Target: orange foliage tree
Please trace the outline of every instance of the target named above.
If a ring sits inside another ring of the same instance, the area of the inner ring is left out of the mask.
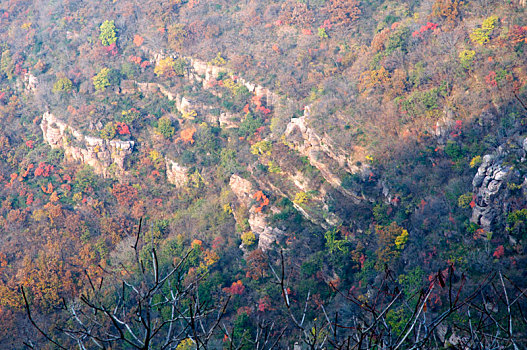
[[[378,270],[382,270],[385,264],[389,265],[393,264],[400,254],[400,252],[397,245],[398,241],[397,242],[398,237],[402,237],[407,231],[403,228],[399,226],[394,221],[390,225],[386,226],[377,225],[375,229],[377,235],[378,243],[378,248],[376,252],[377,257],[377,261],[375,266]]]
[[[114,184],[111,192],[116,198],[118,202],[121,206],[126,206],[131,207],[133,203],[137,200],[137,191],[134,187],[124,184],[118,183]]]
[[[339,25],[346,25],[358,19],[361,13],[359,6],[359,2],[355,0],[330,0],[327,7],[327,11],[330,16],[330,22]]]
[[[259,206],[255,208],[255,212],[261,212],[265,206],[269,205],[269,200],[267,196],[260,190],[256,192],[253,197],[258,203],[259,201]]]
[[[515,25],[510,31],[508,35],[510,40],[513,44],[526,43],[527,45],[527,26],[521,26]]]
[[[455,20],[459,17],[459,7],[463,4],[463,0],[436,0],[433,6],[433,11],[432,13],[434,17],[444,18],[447,23],[451,25],[454,24]]]
[[[225,289],[223,290],[232,295],[239,295],[243,294],[245,290],[245,286],[243,285],[242,281],[238,280],[237,282],[233,282],[231,286],[232,287],[223,288]]]
[[[50,202],[43,207],[47,210],[46,211],[49,219],[52,224],[56,221],[54,220],[57,219],[62,216],[63,213],[62,208],[60,204],[53,204]]]
[[[144,40],[140,35],[136,34],[134,37],[133,41],[134,45],[137,45],[135,46],[139,47],[143,44]]]
[[[372,52],[376,53],[381,51],[385,49],[385,44],[389,37],[391,32],[389,28],[384,28],[384,29],[376,34],[373,38],[370,47],[371,45]]]
[[[192,144],[196,141],[193,138],[194,135],[196,131],[197,131],[195,127],[190,127],[192,128],[188,128],[181,131],[180,138],[183,142]]]
[[[268,258],[266,254],[260,249],[255,249],[248,254],[247,258],[246,277],[256,280],[260,278],[264,278],[267,274],[267,270],[269,269],[268,264]]]
[[[50,202],[57,202],[59,199],[58,195],[56,191],[53,191],[50,197]]]
[[[44,193],[49,194],[53,193],[54,189],[54,188],[51,182],[48,182],[47,186],[46,188],[43,184],[41,187],[41,189]]]
[[[279,20],[284,23],[288,25],[297,25],[305,27],[309,27],[314,21],[314,16],[313,12],[308,8],[307,4],[294,0],[288,0],[282,5]]]

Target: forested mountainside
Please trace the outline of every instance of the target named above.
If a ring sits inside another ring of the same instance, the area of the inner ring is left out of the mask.
[[[179,0],[159,1],[1,0],[0,11],[0,348],[159,349],[509,349],[527,348],[526,299],[527,245],[527,8],[525,0],[371,0]]]

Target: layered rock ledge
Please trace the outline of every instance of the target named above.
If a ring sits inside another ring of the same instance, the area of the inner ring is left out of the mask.
[[[89,165],[94,168],[94,172],[105,177],[109,177],[113,171],[121,174],[125,172],[125,162],[127,158],[133,151],[135,145],[134,141],[106,140],[100,138],[84,135],[57,118],[51,112],[47,112],[42,116],[41,127],[43,134],[43,139],[53,148],[60,148],[64,150],[64,154],[67,161],[80,163]]]

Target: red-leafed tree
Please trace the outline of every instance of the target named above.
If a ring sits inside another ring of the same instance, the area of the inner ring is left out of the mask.
[[[128,125],[122,122],[117,122],[116,125],[116,130],[119,135],[129,135],[131,134],[129,129]]]
[[[238,280],[238,281],[232,283],[231,287],[224,288],[224,290],[228,293],[232,295],[239,295],[243,294],[245,290],[245,286],[243,285],[242,281]]]

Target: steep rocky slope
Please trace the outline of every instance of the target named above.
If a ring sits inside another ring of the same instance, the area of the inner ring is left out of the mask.
[[[300,169],[281,171],[279,178],[267,177],[254,177],[253,180],[263,188],[279,197],[286,197],[293,201],[297,193],[318,192],[309,196],[309,205],[292,204],[303,216],[317,225],[327,228],[343,221],[334,213],[328,211],[326,182],[333,188],[341,192],[354,203],[360,203],[366,199],[363,194],[354,192],[342,186],[341,174],[356,173],[362,178],[371,178],[372,170],[369,166],[358,167],[352,163],[350,154],[333,146],[328,136],[320,136],[308,125],[310,106],[305,106],[303,116],[296,118],[288,118],[284,133],[280,135],[271,133],[264,141],[272,143],[282,143],[299,154],[291,157],[306,157],[308,164],[318,170],[323,181],[318,185],[306,178]],[[96,173],[108,176],[110,165],[115,164],[121,174],[125,169],[125,158],[133,152],[135,143],[131,141],[104,140],[84,135],[69,127],[50,113],[46,113],[43,117],[41,126],[45,141],[53,147],[64,148],[67,159],[94,166]],[[228,74],[235,81],[245,87],[266,106],[273,108],[275,114],[287,114],[284,103],[280,102],[279,96],[268,89],[240,78],[227,68],[212,65],[197,59],[185,58],[188,63],[186,79],[199,82],[203,89],[207,90],[214,86],[220,73]],[[182,114],[197,110],[210,124],[228,128],[238,128],[240,123],[234,123],[229,120],[228,114],[222,113],[219,118],[207,113],[215,106],[207,106],[202,103],[193,103],[186,97],[174,89],[158,83],[142,82],[128,80],[122,82],[119,92],[123,94],[132,94],[139,92],[146,94],[160,93],[175,104],[176,109]],[[167,180],[177,188],[181,188],[188,182],[189,168],[165,155],[165,165]],[[268,229],[260,214],[253,217],[254,233],[262,237],[263,247],[268,247],[273,239],[266,236],[279,235],[278,229]],[[284,163],[283,152],[280,156],[270,153],[265,161],[273,161],[277,164]],[[152,64],[168,56],[145,49],[151,56]],[[69,132],[73,137],[78,145],[73,146],[68,143]],[[180,117],[179,122],[186,123]]]

